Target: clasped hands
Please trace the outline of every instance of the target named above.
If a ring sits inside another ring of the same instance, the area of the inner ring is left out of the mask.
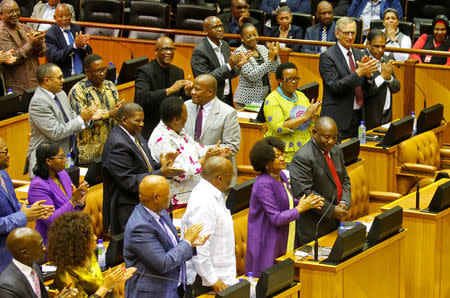
[[[201,231],[203,230],[204,224],[202,223],[197,223],[184,230],[183,234],[184,236],[184,240],[188,241],[193,247],[205,245],[203,244],[208,240],[211,235],[211,234],[204,235],[200,235]]]
[[[364,56],[361,60],[356,62],[358,66],[357,70],[356,68],[356,73],[360,76],[367,76],[365,77],[370,78],[372,77],[372,73],[378,70],[379,62],[378,60],[370,58],[366,56]],[[381,64],[381,76],[386,80],[390,80],[392,75],[395,63],[392,59],[387,62]]]
[[[248,51],[244,53],[241,51],[236,53],[232,52],[230,56],[228,62],[228,63],[232,69],[233,68],[236,67],[234,66],[241,67],[249,61],[253,54],[251,50]]]
[[[86,123],[90,121],[91,120],[99,120],[103,118],[103,117],[108,111],[103,109],[98,109],[98,104],[88,107],[83,107],[81,110],[80,115],[84,122]],[[122,99],[115,105],[109,110],[109,113],[110,118],[115,118],[118,110],[123,103],[125,103],[125,99]]]

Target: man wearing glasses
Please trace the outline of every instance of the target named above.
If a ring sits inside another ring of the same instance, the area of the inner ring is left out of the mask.
[[[135,88],[135,94],[134,101],[143,107],[145,116],[144,121],[144,127],[141,133],[147,141],[153,130],[158,124],[160,120],[160,105],[165,98],[171,96],[180,96],[185,100],[190,99],[190,91],[192,87],[192,82],[184,79],[184,73],[182,69],[176,66],[171,64],[176,50],[173,41],[168,37],[160,37],[155,44],[155,58],[145,65],[137,69],[136,73]]]
[[[356,23],[351,18],[343,17],[337,21],[335,33],[338,40],[336,44],[330,47],[320,55],[319,65],[319,69],[323,82],[323,100],[321,116],[328,116],[334,119],[338,127],[339,135],[339,140],[357,136],[357,129],[362,119],[362,108],[364,107],[363,86],[364,80],[371,77],[373,72],[377,70],[377,60],[373,59],[371,60],[366,56],[363,57],[363,52],[357,49],[352,47],[356,36]]]
[[[74,159],[77,153],[76,146],[76,139],[75,134],[86,128],[92,120],[101,118],[102,112],[97,110],[97,106],[93,105],[88,107],[83,107],[80,111],[79,115],[72,109],[66,95],[62,89],[64,80],[62,72],[57,65],[50,63],[46,63],[38,67],[36,74],[39,84],[30,102],[28,115],[31,133],[25,169],[25,172],[29,172],[32,179],[33,175],[33,169],[36,163],[35,152],[40,143],[50,141],[57,142],[67,156],[69,152]]]
[[[87,166],[97,158],[101,158],[104,145],[107,137],[114,125],[114,119],[118,109],[122,102],[119,99],[119,94],[114,83],[105,79],[107,68],[105,63],[101,57],[95,54],[91,54],[86,57],[83,62],[83,67],[87,77],[75,84],[69,93],[69,101],[74,111],[78,114],[85,108],[95,106],[100,117],[91,123],[91,125],[77,135],[78,157],[78,164]]]

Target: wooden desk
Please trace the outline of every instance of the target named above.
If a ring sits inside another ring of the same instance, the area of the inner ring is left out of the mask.
[[[250,163],[249,153],[251,149],[256,142],[264,138],[264,134],[263,133],[265,124],[259,123],[254,123],[249,121],[249,119],[239,118],[239,122],[241,131],[241,139],[240,150],[236,157],[236,161],[238,169],[238,183],[241,183],[250,179],[254,178],[258,173],[254,171]]]
[[[406,277],[405,284],[407,298],[432,298],[437,297],[446,298],[450,297],[450,255],[449,251],[450,247],[450,208],[447,209],[437,214],[423,213],[416,210],[408,209],[415,207],[415,198],[416,194],[413,193],[380,208],[384,211],[400,205],[403,209],[403,227],[408,229],[408,234],[405,239],[405,254]],[[450,179],[443,179],[420,190],[420,208],[423,209],[427,207],[432,198],[437,187]]]
[[[398,145],[395,145],[386,149],[381,147],[377,147],[375,142],[368,142],[365,144],[361,144],[359,157],[366,160],[366,165],[367,171],[375,179],[370,179],[369,184],[371,190],[394,192],[397,192],[397,182],[395,172],[395,167],[400,166],[398,162],[394,157],[398,158]],[[440,147],[443,145],[444,137],[444,133],[447,127],[446,123],[432,130],[437,136]],[[367,133],[372,134],[372,130]]]
[[[300,283],[297,283],[297,284],[277,295],[271,297],[276,298],[296,298],[300,297],[300,293],[301,287]],[[210,298],[216,296],[212,294],[204,294],[196,297],[205,298]]]

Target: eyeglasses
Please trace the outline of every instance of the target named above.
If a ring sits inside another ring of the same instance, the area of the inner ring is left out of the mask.
[[[53,159],[58,159],[62,160],[66,158],[66,156],[65,155],[61,155],[59,156],[55,156],[49,157]]]
[[[5,154],[9,154],[7,153],[9,152],[7,148],[6,150],[0,151],[0,153]]]
[[[346,32],[342,31],[338,31],[342,34],[345,35],[356,35],[356,32],[354,31],[350,31]]]
[[[224,29],[223,23],[222,25],[221,23],[220,25],[211,26],[210,29],[211,29],[215,30]]]
[[[282,78],[283,81],[289,83],[295,83],[293,82],[298,83],[300,81],[300,77],[294,77],[292,78]]]
[[[90,70],[88,71],[98,75],[102,73],[107,72],[107,67],[103,67],[105,68],[102,68],[94,70]]]
[[[176,50],[176,48],[172,47],[165,47],[163,48],[159,48],[158,50],[164,53],[171,52],[175,52]]]

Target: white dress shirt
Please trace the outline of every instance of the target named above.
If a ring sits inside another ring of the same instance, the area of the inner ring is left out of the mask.
[[[186,171],[181,175],[168,179],[169,183],[171,199],[173,204],[188,204],[190,193],[194,187],[198,184],[201,175],[202,167],[198,160],[206,154],[207,149],[197,142],[182,129],[179,134],[177,133],[161,121],[153,131],[149,139],[148,143],[152,156],[156,161],[160,162],[160,154],[166,154],[170,152],[180,152],[172,167],[184,169]]]
[[[348,50],[339,43],[341,42],[337,42],[346,60],[347,65],[350,71],[351,71],[349,56],[347,54],[349,50],[352,54],[353,61],[355,64],[356,69],[358,68],[357,66],[355,57],[351,48]],[[354,101],[353,110],[358,110],[362,107],[360,105],[356,103],[356,96],[355,94]]]
[[[412,44],[411,39],[409,36],[405,35],[401,38],[401,44],[399,44],[399,42],[398,37],[400,32],[398,28],[397,29],[396,35],[397,39],[396,41],[392,41],[389,39],[387,40],[386,47],[391,47],[400,48],[411,49]],[[395,53],[394,51],[393,56],[395,61],[405,62],[408,58],[409,60],[409,53]],[[389,52],[385,52],[385,56],[389,55],[391,53]],[[385,27],[381,30],[385,33]]]
[[[236,276],[235,244],[234,235],[233,222],[230,211],[226,208],[225,201],[225,195],[205,179],[201,178],[199,183],[192,191],[186,211],[182,219],[182,231],[193,224],[200,223],[204,224],[202,235],[212,234],[209,239],[203,246],[197,246],[197,255],[187,262],[187,278],[188,284],[192,284],[195,279],[196,273],[200,275],[202,279],[202,285],[206,286],[210,286],[214,284],[220,279],[228,286],[237,283]]]
[[[209,102],[203,105],[202,120],[202,132],[205,127],[205,124],[207,120],[207,118],[211,109],[213,105],[215,100],[218,97],[216,97]],[[197,113],[198,113],[200,106],[198,105],[197,109]]]
[[[220,66],[227,65],[228,68],[231,72],[231,67],[225,59],[220,47],[222,41],[220,41],[219,45],[217,45],[208,38],[207,39],[214,51],[218,59]],[[230,94],[230,83],[229,79],[225,79],[224,94],[222,95],[226,96]]]
[[[56,6],[54,7],[50,7],[48,3],[46,3],[46,10],[40,19],[44,20],[53,21],[54,21],[54,13],[55,15]],[[49,29],[52,25],[53,24],[48,24],[40,23],[38,27],[38,31],[45,31]]]
[[[64,31],[67,30],[69,30],[70,32],[70,26],[66,27],[63,27],[65,28],[59,27],[62,32],[63,35],[65,39],[67,45],[71,45],[69,40],[68,33]],[[71,66],[72,72],[71,70],[71,75],[75,75],[76,74],[74,69],[74,65],[73,58],[74,60],[74,55],[71,55]],[[75,41],[74,44],[71,46],[75,49],[77,48],[75,44]],[[73,36],[74,41],[76,36]],[[86,48],[87,46],[83,47]]]
[[[384,82],[392,82],[393,80],[393,75],[391,75],[391,79],[389,80],[385,80],[381,75],[381,64],[379,61],[378,69],[380,73],[375,77],[374,81],[378,89]],[[385,102],[383,109],[383,112],[385,112],[390,108],[391,102],[391,93],[389,88],[387,87],[386,91],[386,95]],[[372,56],[372,54],[368,51],[372,59],[376,59],[376,58]]]
[[[37,290],[35,286],[34,281],[31,274],[33,269],[33,268],[26,265],[20,262],[13,258],[12,260],[14,264],[22,273],[26,278],[34,292],[35,293],[37,293]]]
[[[370,27],[370,21],[380,19],[380,14],[381,4],[382,0],[377,0],[379,1],[375,2],[372,0],[368,0],[367,3],[360,16],[363,21],[363,30],[367,33]]]

